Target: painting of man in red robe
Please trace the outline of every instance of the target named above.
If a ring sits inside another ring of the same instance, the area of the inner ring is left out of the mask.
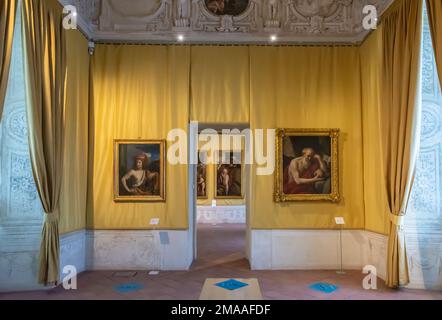
[[[291,136],[285,138],[284,145],[284,153],[283,190],[284,194],[326,194],[330,193],[330,157],[329,155],[330,137],[303,137]]]

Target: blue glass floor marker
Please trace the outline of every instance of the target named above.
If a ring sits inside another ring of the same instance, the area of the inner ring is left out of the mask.
[[[338,287],[332,284],[320,282],[316,283],[315,283],[309,286],[310,289],[327,293],[331,293],[337,290],[338,288]]]
[[[143,288],[143,286],[137,283],[128,283],[124,284],[118,285],[114,287],[115,290],[121,293],[125,293],[129,292],[136,291]]]
[[[248,286],[248,284],[234,279],[230,279],[228,280],[214,284],[217,286],[227,290],[234,290],[239,289],[243,287]]]

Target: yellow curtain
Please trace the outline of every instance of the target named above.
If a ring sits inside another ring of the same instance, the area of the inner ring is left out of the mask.
[[[256,176],[256,166],[252,166],[251,183],[251,226],[255,229],[335,229],[334,216],[345,216],[347,228],[364,228],[362,139],[361,90],[359,52],[357,47],[267,47],[251,46],[250,51],[250,125],[252,129],[283,128],[341,128],[339,156],[340,166],[340,191],[343,199],[337,204],[326,202],[293,202],[277,203],[273,202],[274,175]]]
[[[9,71],[12,49],[12,45],[14,29],[15,20],[16,4],[16,0],[7,0],[0,2],[0,119],[1,121],[6,92],[8,79],[9,77]]]
[[[45,220],[42,233],[42,242],[40,252],[39,282],[46,285],[59,283],[59,241],[58,218],[59,200],[62,177],[64,122],[65,121],[64,94],[66,62],[65,55],[65,41],[62,29],[62,10],[57,0],[44,1],[36,0],[24,0],[22,8],[27,98],[27,114],[29,130],[29,140],[31,161],[37,189],[45,212]]]
[[[363,119],[362,124],[363,139],[362,144],[363,148],[364,170],[364,197],[365,219],[365,229],[371,231],[383,234],[388,235],[389,231],[389,215],[388,204],[384,190],[380,186],[383,180],[384,175],[382,163],[381,131],[382,101],[381,91],[382,89],[381,83],[383,70],[382,61],[383,52],[382,39],[382,23],[364,42],[359,48],[361,60],[362,97],[362,115]]]
[[[167,203],[114,203],[112,198],[113,178],[113,139],[164,139],[169,129],[176,127],[185,129],[189,118],[206,122],[224,122],[249,121],[249,107],[242,109],[238,107],[239,119],[234,112],[233,98],[226,93],[239,95],[238,101],[245,101],[242,105],[250,105],[250,124],[252,128],[272,128],[281,127],[304,128],[342,128],[340,157],[341,163],[341,192],[344,199],[338,204],[320,202],[275,204],[273,200],[273,176],[251,177],[254,198],[251,225],[255,229],[266,228],[286,229],[293,228],[335,228],[334,215],[344,215],[348,228],[364,228],[364,209],[363,186],[361,86],[359,49],[355,47],[204,47],[99,45],[93,57],[93,108],[91,112],[91,139],[93,147],[90,192],[87,227],[98,229],[149,229],[149,217],[160,217],[160,228],[187,228],[187,212],[183,209],[187,200],[185,190],[176,193],[176,186],[183,186],[187,171],[175,166],[167,167]],[[222,101],[230,101],[227,115],[218,110],[223,104],[208,94],[216,77],[222,86],[216,94]],[[212,52],[224,68],[210,66],[199,58],[207,60]],[[189,116],[189,78],[192,82],[192,96]],[[206,74],[205,67],[211,70],[217,69],[220,74]],[[230,200],[229,204],[243,204],[244,200]],[[212,168],[208,168],[209,181],[213,172]],[[241,70],[238,75],[232,72],[235,68]],[[175,100],[172,106],[168,97]]]
[[[410,0],[400,0],[383,20],[383,58],[383,102],[381,118],[382,142],[384,161],[385,184],[390,216],[390,227],[387,262],[387,286],[396,287],[409,283],[405,239],[402,229],[403,217],[406,211],[414,175],[415,165],[418,152],[420,117],[419,72],[422,20],[422,1]]]
[[[216,122],[219,123],[245,123],[249,122],[249,109],[250,105],[249,96],[249,48],[246,46],[195,46],[191,48],[191,90],[190,119],[201,122],[210,123]]]
[[[88,148],[88,140],[89,70],[89,63],[88,42],[84,36],[77,30],[69,30],[65,32],[66,38],[66,102],[64,146],[62,183],[60,195],[60,211],[59,230],[61,234],[86,228],[86,205],[87,183]]]
[[[427,9],[431,32],[434,50],[435,52],[436,62],[438,69],[439,79],[442,87],[442,0],[426,0]]]
[[[159,229],[184,229],[188,228],[187,209],[187,165],[172,165],[166,162],[166,202],[113,202],[113,175],[114,139],[166,139],[168,132],[172,129],[178,128],[187,131],[189,116],[189,92],[190,48],[186,46],[97,45],[92,61],[93,91],[93,108],[91,118],[94,127],[90,129],[91,139],[94,147],[91,156],[93,164],[90,174],[93,178],[89,191],[92,203],[88,210],[87,224],[89,228],[100,229],[152,229],[149,223],[151,218],[160,218]]]

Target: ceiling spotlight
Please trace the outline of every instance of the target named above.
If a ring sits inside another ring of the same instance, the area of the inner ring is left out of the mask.
[[[277,39],[276,35],[271,35],[270,37],[270,41],[273,42],[275,42]]]
[[[184,36],[180,34],[179,36],[178,34],[177,40],[180,42],[184,41]]]

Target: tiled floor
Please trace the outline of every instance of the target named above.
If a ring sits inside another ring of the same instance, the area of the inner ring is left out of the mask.
[[[207,225],[199,227],[198,236],[198,260],[194,263],[189,271],[162,272],[155,276],[149,276],[146,271],[138,272],[133,278],[121,278],[113,277],[111,271],[91,272],[85,272],[78,276],[78,289],[67,291],[60,287],[46,291],[0,294],[0,299],[181,299],[198,299],[203,285],[206,278],[257,278],[264,298],[269,299],[395,299],[403,300],[410,299],[442,299],[442,292],[436,292],[404,289],[398,290],[391,290],[384,285],[383,280],[378,280],[378,290],[364,290],[361,285],[364,275],[359,271],[349,271],[344,275],[338,275],[333,271],[253,271],[249,269],[248,263],[244,256],[244,248],[245,230],[243,225]],[[309,290],[309,285],[315,282],[327,282],[338,286],[338,290],[330,294]],[[139,290],[125,293],[118,292],[114,287],[126,283],[138,283],[143,287]]]

